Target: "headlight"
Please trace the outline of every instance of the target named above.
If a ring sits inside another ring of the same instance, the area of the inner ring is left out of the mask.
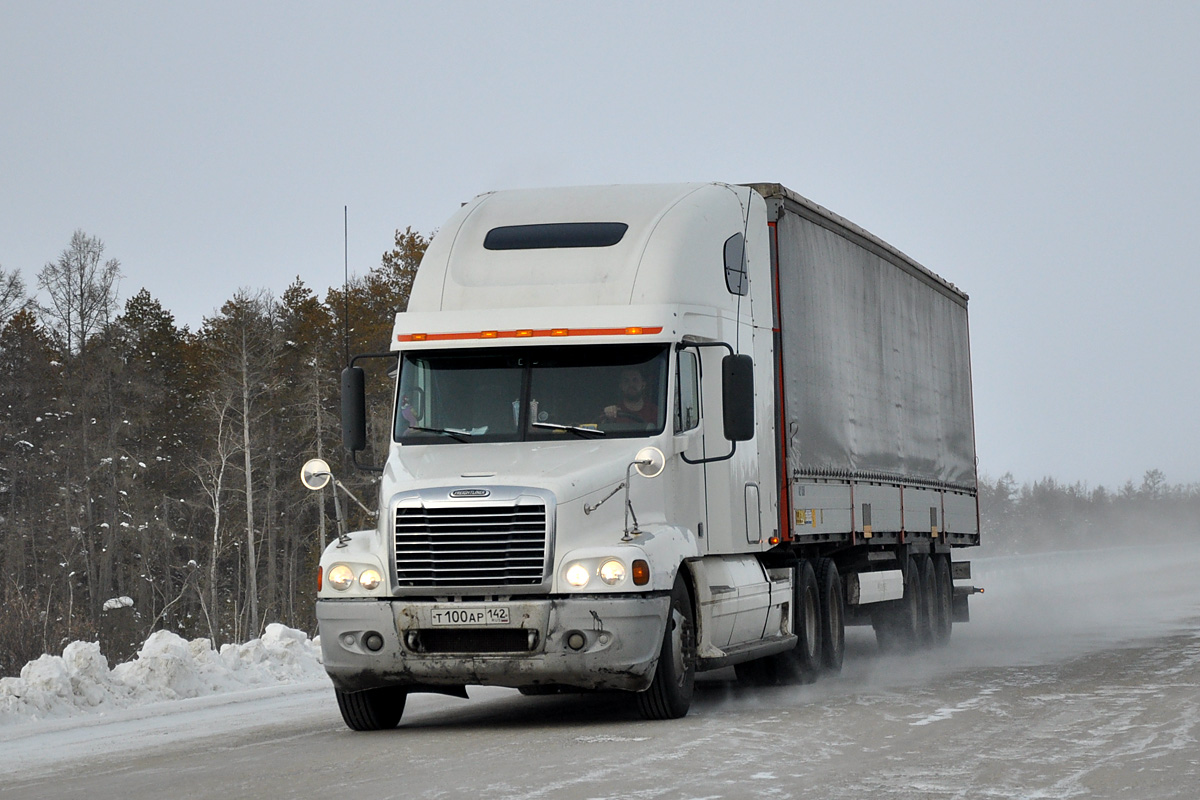
[[[590,578],[589,572],[585,566],[579,563],[575,563],[568,568],[566,572],[566,579],[567,583],[576,588],[581,588],[587,585]]]
[[[605,561],[600,567],[598,574],[603,582],[611,586],[621,582],[625,578],[626,572],[625,564],[617,560],[613,559]]]
[[[354,583],[354,574],[350,567],[343,564],[337,564],[330,569],[328,575],[328,580],[331,586],[340,591],[345,591]]]
[[[382,578],[379,572],[371,567],[362,572],[359,578],[359,582],[364,589],[369,590],[373,590],[381,584]]]

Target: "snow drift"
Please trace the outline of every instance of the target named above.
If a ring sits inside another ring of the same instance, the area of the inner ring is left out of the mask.
[[[267,685],[320,680],[326,676],[320,659],[319,637],[311,640],[304,632],[275,623],[268,625],[263,637],[240,645],[227,644],[215,652],[209,639],[186,640],[172,632],[161,630],[151,634],[134,659],[110,669],[98,643],[77,641],[67,645],[61,656],[44,655],[26,665],[18,678],[0,678],[0,725],[23,721],[116,709],[158,701],[190,698]]]

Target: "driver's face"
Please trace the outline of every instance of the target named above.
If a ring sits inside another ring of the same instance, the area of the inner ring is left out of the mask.
[[[619,387],[623,397],[633,399],[639,398],[643,393],[645,386],[645,382],[640,373],[630,370],[621,373]]]

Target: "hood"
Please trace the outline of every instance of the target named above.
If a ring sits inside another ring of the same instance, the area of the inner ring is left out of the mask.
[[[553,492],[559,504],[567,503],[604,488],[612,486],[624,479],[627,467],[648,440],[639,438],[625,438],[608,441],[596,440],[395,446],[384,473],[382,489],[385,498],[402,491],[447,486],[469,487],[498,485],[543,488]]]

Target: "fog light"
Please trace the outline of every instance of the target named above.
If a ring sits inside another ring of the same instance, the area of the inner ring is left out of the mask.
[[[626,573],[625,565],[621,562],[615,559],[604,562],[599,569],[599,575],[602,581],[608,585],[612,586],[624,580]]]
[[[379,586],[382,581],[380,573],[374,569],[368,568],[359,576],[359,582],[365,590],[373,590]]]
[[[582,564],[576,563],[570,566],[566,572],[566,579],[567,583],[576,588],[581,588],[587,585],[590,577],[587,569]]]
[[[583,649],[586,643],[586,640],[583,634],[579,632],[572,632],[567,637],[566,641],[569,648],[576,651]]]
[[[354,573],[346,564],[337,564],[330,569],[328,575],[328,580],[332,587],[340,591],[344,591],[352,585],[354,581]]]
[[[369,632],[364,636],[363,641],[365,647],[372,652],[378,652],[383,648],[384,642],[382,635],[377,632]]]

